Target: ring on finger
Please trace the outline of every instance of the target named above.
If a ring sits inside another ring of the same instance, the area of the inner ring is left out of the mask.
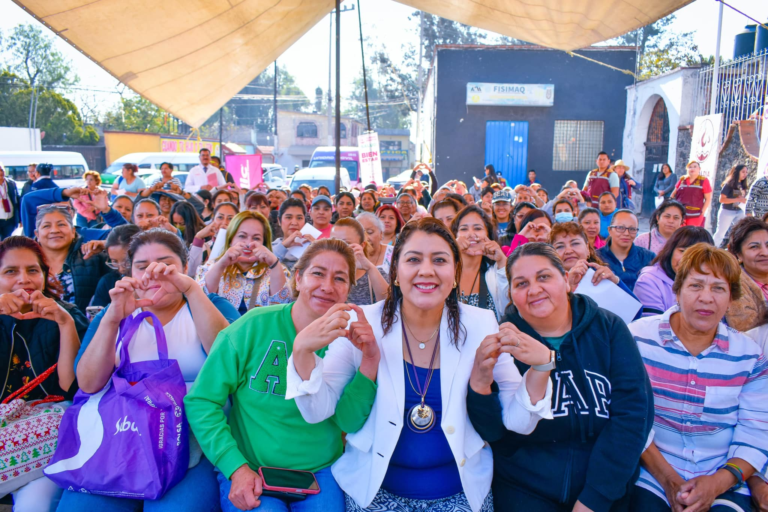
[[[520,338],[518,336],[516,345],[514,345],[514,348],[518,348],[521,342]]]

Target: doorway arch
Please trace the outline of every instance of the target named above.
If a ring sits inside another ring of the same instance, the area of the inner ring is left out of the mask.
[[[669,117],[664,99],[659,97],[653,107],[648,127],[645,145],[645,157],[642,213],[646,215],[650,214],[655,208],[655,195],[652,188],[661,169],[661,164],[668,162],[670,131]]]

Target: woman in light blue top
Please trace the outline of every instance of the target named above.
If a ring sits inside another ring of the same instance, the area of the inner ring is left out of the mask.
[[[654,192],[657,196],[662,197],[666,200],[670,199],[670,195],[674,190],[677,179],[668,163],[664,163],[654,185]]]
[[[138,168],[135,164],[125,163],[122,168],[122,175],[114,183],[111,190],[112,195],[126,195],[134,199],[138,196],[140,192],[146,188],[144,181],[136,175]]]

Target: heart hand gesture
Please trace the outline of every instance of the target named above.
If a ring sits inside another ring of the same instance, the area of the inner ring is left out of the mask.
[[[353,309],[351,305],[347,304],[335,304],[322,316],[303,329],[296,337],[294,343],[294,352],[315,352],[329,345],[338,338],[343,337],[348,337],[347,326],[351,318],[348,312]],[[360,327],[362,333],[362,324]]]

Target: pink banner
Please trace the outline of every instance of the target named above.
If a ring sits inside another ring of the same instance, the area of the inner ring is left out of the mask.
[[[236,184],[243,189],[252,189],[259,183],[263,183],[262,159],[262,155],[229,155],[225,157],[226,169],[233,177]]]

